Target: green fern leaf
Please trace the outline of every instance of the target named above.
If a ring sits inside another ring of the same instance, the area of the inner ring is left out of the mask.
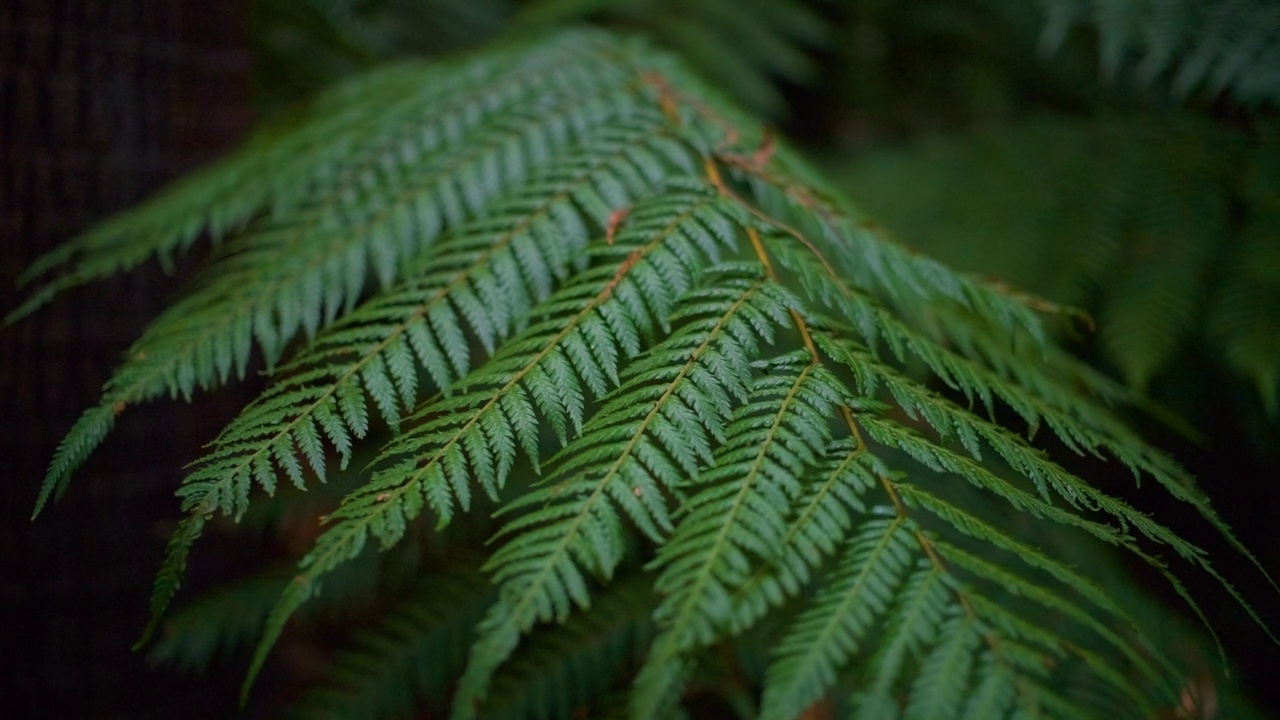
[[[1082,0],[1053,0],[1041,5],[1046,18],[1040,42],[1041,52],[1054,53],[1063,45],[1073,25],[1096,25],[1100,65],[1106,79],[1113,81],[1128,75],[1145,84],[1166,87],[1175,98],[1185,99],[1196,92],[1212,97],[1228,91],[1246,105],[1274,105],[1280,98],[1280,73],[1274,71],[1280,58],[1280,44],[1275,40],[1280,23],[1280,10],[1265,0],[1171,0],[1159,3],[1119,2],[1086,2]]]
[[[798,594],[810,580],[815,569],[847,542],[848,535],[866,509],[862,496],[876,483],[877,463],[864,447],[856,444],[850,439],[836,440],[827,450],[820,480],[812,483],[806,494],[793,505],[789,528],[772,553],[751,578],[736,591],[732,600],[737,630],[743,630],[765,615],[769,609]]]
[[[189,398],[197,388],[208,389],[245,372],[255,340],[271,366],[294,336],[303,330],[308,336],[354,306],[371,274],[386,288],[397,278],[400,264],[432,244],[442,228],[484,211],[496,195],[527,180],[536,162],[611,122],[639,112],[634,71],[620,63],[562,64],[583,47],[550,43],[541,56],[519,72],[497,75],[497,87],[482,86],[438,122],[366,159],[357,153],[344,166],[307,168],[321,177],[298,190],[307,200],[275,203],[274,213],[231,242],[197,282],[198,290],[166,311],[128,351],[129,360],[107,382],[100,407],[88,412],[47,474],[42,495],[48,497],[103,439],[111,426],[102,417],[167,393]],[[445,352],[458,352],[461,336],[457,332]],[[516,93],[518,103],[496,102],[505,93]],[[378,384],[381,373],[365,373],[364,378]],[[384,393],[382,408],[393,405]]]
[[[975,652],[980,642],[978,631],[971,618],[957,612],[940,627],[938,643],[922,662],[919,674],[910,691],[910,700],[903,715],[904,720],[942,719],[952,717],[960,707],[972,670]]]
[[[584,57],[596,57],[603,46],[586,35],[559,37],[532,49],[518,46],[462,63],[433,65],[412,62],[385,68],[334,88],[312,102],[304,117],[288,126],[266,128],[234,155],[178,183],[157,198],[98,227],[34,263],[23,276],[29,280],[63,267],[66,273],[50,283],[8,318],[10,322],[27,314],[64,289],[130,269],[150,257],[168,258],[187,249],[206,230],[216,243],[266,211],[272,220],[284,220],[312,205],[318,191],[324,200],[351,205],[365,187],[379,184],[378,174],[404,172],[420,156],[449,149],[461,136],[510,109],[541,103],[540,90],[568,79],[559,74],[565,66],[580,66]],[[375,116],[365,110],[373,105],[380,109]]]
[[[661,631],[637,679],[633,710],[638,717],[658,717],[671,705],[681,684],[686,653],[715,639],[727,624],[720,611],[736,588],[748,579],[749,556],[767,557],[785,534],[784,512],[801,492],[797,479],[822,459],[812,448],[824,449],[832,437],[827,419],[844,398],[842,385],[805,352],[798,352],[762,365],[767,374],[755,381],[748,402],[735,413],[725,445],[717,452],[712,467],[698,478],[701,489],[687,501],[686,512],[671,539],[661,547],[654,564],[663,570],[654,588],[665,597],[656,612]]]
[[[899,517],[864,522],[826,585],[777,646],[776,655],[766,678],[762,717],[773,719],[796,717],[820,699],[835,680],[836,672],[858,649],[892,601],[897,588],[919,556],[912,533]]]
[[[473,480],[496,500],[518,443],[532,460],[539,456],[537,412],[545,415],[563,441],[570,429],[579,433],[584,399],[579,381],[598,398],[606,392],[605,376],[616,376],[616,367],[599,367],[607,357],[619,358],[621,352],[604,353],[590,341],[649,334],[657,323],[648,313],[664,319],[676,297],[688,287],[697,264],[715,260],[725,239],[702,221],[716,222],[715,197],[694,187],[631,210],[625,230],[611,243],[591,246],[589,256],[600,264],[584,272],[532,311],[533,323],[505,344],[490,361],[458,382],[455,396],[427,403],[412,416],[415,427],[392,442],[381,455],[389,465],[329,516],[329,527],[303,562],[303,571],[272,614],[252,666],[248,686],[292,610],[310,596],[315,581],[338,564],[358,554],[371,534],[386,548],[400,539],[406,524],[429,506],[444,526],[457,507],[468,508]],[[626,333],[615,333],[611,326],[620,322],[630,326]],[[573,587],[583,603],[586,588]],[[586,329],[593,324],[602,328],[597,334]],[[626,316],[605,309],[616,305]]]
[[[721,265],[706,271],[705,288],[688,294],[670,318],[681,327],[630,365],[619,388],[604,398],[602,406],[578,438],[553,459],[545,488],[526,494],[506,507],[507,512],[528,508],[540,508],[509,521],[500,534],[511,538],[487,563],[501,589],[501,599],[485,617],[471,662],[461,682],[455,714],[465,716],[483,696],[490,675],[536,621],[564,620],[573,602],[584,608],[588,601],[574,590],[585,571],[607,581],[621,559],[621,510],[649,537],[660,543],[672,527],[665,496],[690,483],[711,459],[711,445],[724,437],[732,400],[746,396],[751,371],[749,361],[761,340],[772,340],[773,326],[785,322],[787,297],[765,282],[758,267]]]
[[[368,432],[368,396],[378,389],[373,403],[389,426],[398,427],[402,408],[416,406],[419,364],[443,392],[471,367],[462,328],[465,323],[489,349],[510,332],[532,303],[543,300],[555,278],[567,274],[574,251],[585,245],[588,222],[575,207],[598,209],[644,194],[662,170],[660,158],[679,163],[682,155],[647,122],[623,127],[544,170],[537,179],[498,204],[494,217],[509,218],[499,231],[493,219],[479,220],[433,249],[429,262],[407,274],[411,278],[350,313],[280,371],[278,381],[224,430],[179,491],[185,512],[202,515],[217,510],[240,517],[246,509],[251,481],[272,493],[278,466],[301,486],[300,466],[292,459],[295,442],[318,478],[323,479],[327,464],[320,442],[321,431],[347,466],[353,442]],[[618,167],[637,157],[648,158],[646,174],[624,175]],[[537,257],[544,274],[531,277],[518,269],[517,262]],[[170,548],[169,554],[185,553],[199,532]],[[500,452],[497,457],[509,464],[512,453]]]

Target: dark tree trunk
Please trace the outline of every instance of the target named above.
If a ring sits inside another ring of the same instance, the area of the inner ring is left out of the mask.
[[[13,718],[210,717],[230,715],[235,695],[222,683],[197,682],[147,668],[144,655],[129,652],[145,617],[150,580],[162,555],[164,523],[177,514],[173,492],[183,465],[212,433],[206,420],[178,416],[171,405],[129,411],[98,456],[75,477],[66,498],[33,523],[28,518],[48,457],[81,410],[92,404],[116,359],[159,307],[171,286],[150,272],[151,278],[104,283],[71,293],[16,326],[0,329],[0,622],[0,715]],[[138,202],[167,180],[215,156],[242,135],[248,124],[248,54],[243,3],[175,0],[0,0],[0,311],[11,309],[19,297],[13,281],[28,262],[105,215]]]

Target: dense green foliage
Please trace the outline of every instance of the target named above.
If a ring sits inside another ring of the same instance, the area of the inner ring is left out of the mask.
[[[404,715],[409,708],[450,706],[455,717],[553,717],[591,706],[642,718],[669,718],[707,694],[745,715],[787,719],[824,704],[857,718],[1150,717],[1176,706],[1187,674],[1095,577],[1043,535],[1114,547],[1151,567],[1185,598],[1180,572],[1217,573],[1202,549],[1060,465],[1034,439],[1050,435],[1067,450],[1120,462],[1195,510],[1247,556],[1184,470],[1133,434],[1113,412],[1131,394],[1058,350],[1045,326],[1058,307],[953,271],[885,239],[796,155],[670,58],[640,41],[576,30],[443,63],[402,62],[336,85],[284,126],[262,132],[235,154],[67,245],[29,273],[46,283],[16,315],[29,313],[62,289],[210,245],[207,261],[186,295],[157,318],[56,452],[39,503],[57,494],[130,405],[215,388],[243,376],[259,356],[269,372],[268,388],[216,437],[179,487],[183,515],[153,590],[153,630],[181,585],[189,553],[209,526],[301,504],[299,490],[339,492],[295,573],[268,572],[210,602],[219,610],[242,606],[217,628],[265,616],[246,691],[297,614],[363,587],[399,586],[401,599],[334,662],[331,682],[301,703],[317,715]],[[725,660],[769,631],[764,665]],[[221,633],[165,652],[196,657],[230,636]]]

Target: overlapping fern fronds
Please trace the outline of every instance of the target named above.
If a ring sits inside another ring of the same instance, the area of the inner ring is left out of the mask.
[[[460,673],[417,662],[457,637],[432,628],[447,592],[410,603],[341,662],[334,691],[313,700],[337,713],[368,684],[387,682],[386,709],[449,693],[455,718],[560,714],[630,684],[632,717],[671,718],[712,654],[768,617],[783,628],[758,691],[760,716],[791,719],[820,702],[849,708],[854,717],[1087,717],[1098,694],[1073,694],[1062,673],[1085,673],[1122,705],[1155,711],[1173,702],[1178,674],[1092,578],[970,507],[949,490],[964,482],[1029,524],[1091,536],[1153,565],[1185,597],[1177,575],[1150,554],[1160,544],[1194,570],[1217,574],[1203,551],[1052,460],[1030,440],[1043,427],[1071,450],[1110,458],[1157,482],[1231,537],[1184,471],[1136,439],[1097,397],[1123,396],[1051,347],[1039,313],[1054,310],[948,269],[879,237],[798,159],[667,57],[639,41],[580,30],[441,66],[404,65],[346,83],[320,99],[298,128],[260,136],[239,153],[61,250],[31,273],[52,276],[21,315],[61,289],[203,244],[214,246],[189,295],[156,320],[55,456],[40,499],[58,492],[126,406],[165,394],[187,395],[244,373],[255,354],[266,359],[270,386],[212,442],[178,489],[184,515],[157,580],[151,609],[156,622],[180,586],[187,555],[212,517],[242,517],[285,482],[306,489],[382,435],[356,486],[323,521],[323,529],[269,613],[249,670],[251,684],[296,610],[371,555],[475,511],[482,497],[503,507],[485,571],[496,585]]]

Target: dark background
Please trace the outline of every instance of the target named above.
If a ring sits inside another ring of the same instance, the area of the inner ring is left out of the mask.
[[[61,718],[225,717],[234,713],[235,677],[185,678],[171,672],[147,670],[145,656],[128,650],[145,623],[149,588],[177,502],[173,494],[182,467],[217,428],[219,406],[204,404],[197,413],[174,413],[164,402],[130,411],[112,438],[76,477],[72,493],[33,523],[28,520],[44,468],[57,443],[81,411],[96,402],[103,382],[125,348],[168,298],[172,288],[157,273],[144,273],[68,294],[27,321],[0,329],[0,497],[0,717]],[[195,3],[182,0],[2,0],[0,14],[0,310],[13,309],[19,296],[14,280],[30,261],[104,216],[140,201],[165,182],[215,157],[241,138],[252,122],[248,85],[250,62],[242,3]]]

